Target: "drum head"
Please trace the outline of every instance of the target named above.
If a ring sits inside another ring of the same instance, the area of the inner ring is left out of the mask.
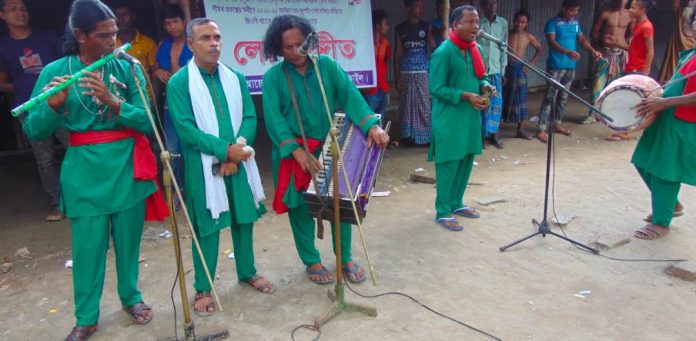
[[[601,103],[599,109],[605,114],[613,119],[612,123],[600,116],[603,123],[612,129],[621,131],[630,130],[639,126],[644,117],[636,117],[637,112],[633,107],[640,103],[643,98],[642,94],[638,92],[634,89],[629,87],[623,88],[619,86],[604,94],[600,99]]]

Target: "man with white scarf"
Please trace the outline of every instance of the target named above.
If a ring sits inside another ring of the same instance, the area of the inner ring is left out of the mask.
[[[219,231],[229,226],[232,236],[238,280],[252,286],[263,293],[272,293],[276,289],[271,282],[257,274],[254,264],[253,239],[253,223],[266,211],[263,205],[264,194],[251,146],[256,138],[257,124],[256,112],[243,75],[219,62],[222,41],[220,30],[215,22],[205,17],[191,20],[186,29],[188,46],[193,53],[193,58],[188,65],[172,76],[167,87],[167,101],[176,130],[182,142],[182,153],[185,165],[185,182],[187,197],[187,207],[207,265],[214,279],[219,251]],[[193,252],[196,294],[193,305],[194,313],[205,316],[215,313],[216,307],[210,294],[212,288],[206,278],[201,261],[197,253]]]

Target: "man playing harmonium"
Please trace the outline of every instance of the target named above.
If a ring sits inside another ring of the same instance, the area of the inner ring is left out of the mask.
[[[273,144],[272,151],[273,172],[276,188],[273,204],[274,210],[278,213],[288,212],[289,219],[298,253],[306,268],[310,280],[320,284],[332,283],[334,279],[327,269],[322,265],[320,255],[314,243],[314,220],[303,197],[311,178],[310,171],[317,172],[322,167],[317,157],[321,151],[320,145],[325,141],[331,125],[326,113],[318,78],[312,59],[299,51],[303,44],[306,36],[315,30],[306,19],[292,15],[283,15],[274,18],[265,34],[264,51],[266,58],[273,60],[284,59],[267,71],[263,79],[263,106],[266,128]],[[368,142],[383,148],[388,144],[389,137],[379,125],[379,118],[374,115],[349,77],[336,62],[325,56],[319,56],[316,60],[325,89],[329,109],[332,116],[336,107],[342,108],[350,119],[368,138]],[[365,281],[365,270],[351,259],[351,225],[343,223],[341,227],[341,257],[344,271],[349,281],[355,283]],[[303,148],[302,138],[303,134],[307,137],[309,152]]]
[[[271,282],[256,273],[253,247],[253,224],[266,211],[262,203],[264,196],[257,167],[250,150],[246,147],[255,141],[257,126],[256,112],[243,75],[219,62],[222,44],[221,34],[216,22],[206,18],[199,18],[191,21],[186,28],[189,47],[194,55],[188,64],[172,76],[167,85],[167,103],[178,135],[181,139],[188,210],[205,259],[201,260],[197,252],[193,252],[196,294],[193,305],[194,312],[204,317],[215,312],[217,308],[211,297],[211,284],[207,279],[201,261],[205,261],[211,276],[215,278],[218,255],[220,230],[230,226],[235,254],[236,271],[239,282],[251,285],[261,292],[270,294],[276,290]]]

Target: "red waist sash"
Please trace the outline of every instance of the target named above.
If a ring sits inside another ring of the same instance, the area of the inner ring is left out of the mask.
[[[133,152],[133,173],[135,181],[154,181],[157,187],[157,191],[146,198],[146,221],[162,221],[169,216],[169,211],[161,191],[157,178],[157,165],[148,140],[142,133],[129,129],[122,130],[100,131],[74,132],[70,132],[70,146],[75,146],[107,143],[121,140],[129,138],[133,138],[135,142]]]
[[[288,206],[283,202],[283,198],[288,188],[292,176],[294,183],[295,191],[305,191],[308,187],[311,180],[311,175],[309,172],[305,172],[294,158],[290,157],[281,160],[279,167],[278,174],[277,184],[272,206],[274,210],[277,214],[288,212]],[[308,138],[307,142],[310,153],[314,153],[317,147],[321,146],[321,141],[319,140]],[[302,144],[302,138],[296,138],[297,143]]]

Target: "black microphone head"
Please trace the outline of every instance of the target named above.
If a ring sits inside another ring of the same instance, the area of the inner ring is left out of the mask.
[[[124,60],[132,64],[140,64],[140,61],[136,58],[126,53],[125,49],[121,48],[119,48],[114,51],[114,55],[116,58]]]

